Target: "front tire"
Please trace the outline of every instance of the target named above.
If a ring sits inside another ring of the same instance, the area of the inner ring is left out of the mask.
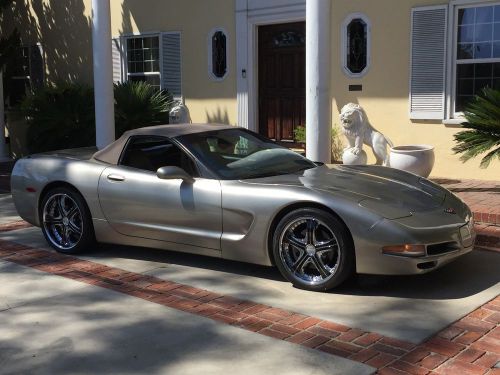
[[[90,212],[83,197],[75,190],[65,187],[59,187],[51,190],[43,197],[40,207],[39,214],[42,231],[47,241],[53,248],[59,252],[69,254],[77,254],[95,243],[95,237]]]
[[[354,249],[350,235],[344,223],[326,211],[314,208],[304,208],[292,211],[283,217],[276,228],[273,238],[273,254],[276,264],[282,275],[296,287],[312,291],[325,291],[338,286],[354,273]]]

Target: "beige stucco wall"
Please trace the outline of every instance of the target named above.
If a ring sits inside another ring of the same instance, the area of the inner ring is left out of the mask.
[[[92,55],[91,32],[91,11],[90,0],[27,0],[14,2],[11,9],[5,9],[0,24],[2,32],[10,32],[14,25],[20,33],[22,44],[28,44],[41,43],[43,48],[46,71],[46,77],[49,82],[54,82],[60,80],[70,80],[80,82],[92,83]]]
[[[136,0],[111,0],[112,32],[113,36],[132,33],[152,31],[181,31],[182,87],[185,102],[189,109],[193,122],[221,122],[235,124],[237,116],[235,63],[236,59],[234,0],[212,0],[208,1],[192,0],[173,1],[159,0],[140,1]],[[228,73],[223,81],[213,81],[208,74],[208,36],[215,27],[224,29],[228,35]]]
[[[454,145],[453,136],[459,129],[434,121],[410,121],[409,116],[408,94],[409,90],[410,24],[411,7],[446,3],[442,1],[426,0],[408,0],[404,1],[384,0],[371,1],[363,0],[352,0],[348,1],[334,0],[332,8],[332,65],[331,78],[332,100],[332,122],[339,124],[338,114],[343,105],[349,102],[359,103],[366,111],[373,126],[388,136],[396,145],[409,144],[430,144],[435,146],[436,159],[434,168],[431,176],[440,176],[456,178],[500,179],[500,162],[494,161],[488,169],[479,169],[480,158],[463,163],[459,159],[451,150]],[[369,19],[372,26],[371,62],[370,69],[364,77],[357,79],[350,78],[342,71],[340,54],[341,32],[341,25],[346,16],[354,12],[363,12]],[[348,92],[348,84],[363,84],[363,92]],[[366,150],[370,157],[371,152]]]
[[[500,179],[500,162],[494,161],[488,169],[479,169],[479,158],[463,164],[451,150],[454,144],[453,135],[459,130],[455,127],[446,126],[438,122],[410,121],[408,111],[410,37],[410,13],[412,7],[433,4],[442,4],[443,0],[332,0],[331,24],[332,62],[331,76],[332,122],[338,124],[338,113],[341,107],[348,102],[356,102],[364,107],[373,126],[385,134],[396,144],[433,144],[436,149],[436,161],[432,176],[456,178]],[[182,76],[183,94],[190,111],[193,122],[215,121],[237,124],[236,79],[236,36],[234,0],[111,0],[112,36],[123,34],[152,31],[182,31]],[[25,2],[17,2],[10,16],[21,31],[25,42],[42,41],[45,50],[48,80],[69,79],[92,83],[92,59],[90,21],[90,0],[48,0],[38,1],[30,0]],[[370,19],[372,27],[371,64],[368,72],[363,78],[353,79],[346,76],[341,67],[340,51],[342,22],[348,14],[354,12],[362,12]],[[208,46],[207,39],[210,31],[216,27],[222,27],[227,31],[229,55],[228,63],[229,73],[221,83],[211,80],[208,73]],[[363,92],[348,92],[348,84],[363,84]],[[9,28],[0,20],[2,30]]]

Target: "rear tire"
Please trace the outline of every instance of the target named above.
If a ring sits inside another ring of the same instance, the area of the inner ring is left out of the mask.
[[[56,251],[67,254],[75,254],[81,252],[95,243],[95,237],[90,212],[84,199],[76,190],[66,187],[57,187],[47,192],[43,198],[39,210],[39,217],[42,231],[47,241]]]
[[[312,291],[325,291],[337,287],[354,273],[354,248],[350,234],[344,223],[334,216],[326,211],[314,208],[305,208],[292,211],[283,217],[276,228],[273,238],[273,254],[275,262],[282,275],[296,287]]]

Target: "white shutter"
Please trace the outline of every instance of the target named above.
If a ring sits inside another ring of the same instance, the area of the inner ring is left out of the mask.
[[[182,100],[181,64],[181,36],[180,32],[165,32],[161,34],[161,49],[162,53],[161,76],[161,89],[167,89],[172,94],[175,100]]]
[[[123,69],[122,69],[124,61],[123,56],[123,51],[122,47],[121,38],[112,38],[112,54],[113,76],[113,82],[118,83],[123,81]]]
[[[410,119],[444,119],[445,113],[445,76],[447,32],[447,5],[413,8],[411,15],[411,46],[410,89]]]

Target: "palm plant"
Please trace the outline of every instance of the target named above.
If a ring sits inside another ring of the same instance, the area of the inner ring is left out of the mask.
[[[460,159],[463,163],[481,154],[488,152],[481,160],[480,167],[484,168],[488,167],[491,161],[496,158],[500,159],[500,91],[489,88],[485,88],[480,95],[477,95],[464,111],[466,122],[462,124],[462,128],[471,129],[462,131],[453,136],[457,144],[452,150],[457,154],[462,154]]]
[[[116,137],[118,137],[124,132],[128,130],[140,127],[168,123],[169,112],[174,103],[172,95],[167,90],[159,90],[147,83],[143,82],[139,82],[127,81],[127,82],[115,84],[114,88],[115,108],[115,119]]]

